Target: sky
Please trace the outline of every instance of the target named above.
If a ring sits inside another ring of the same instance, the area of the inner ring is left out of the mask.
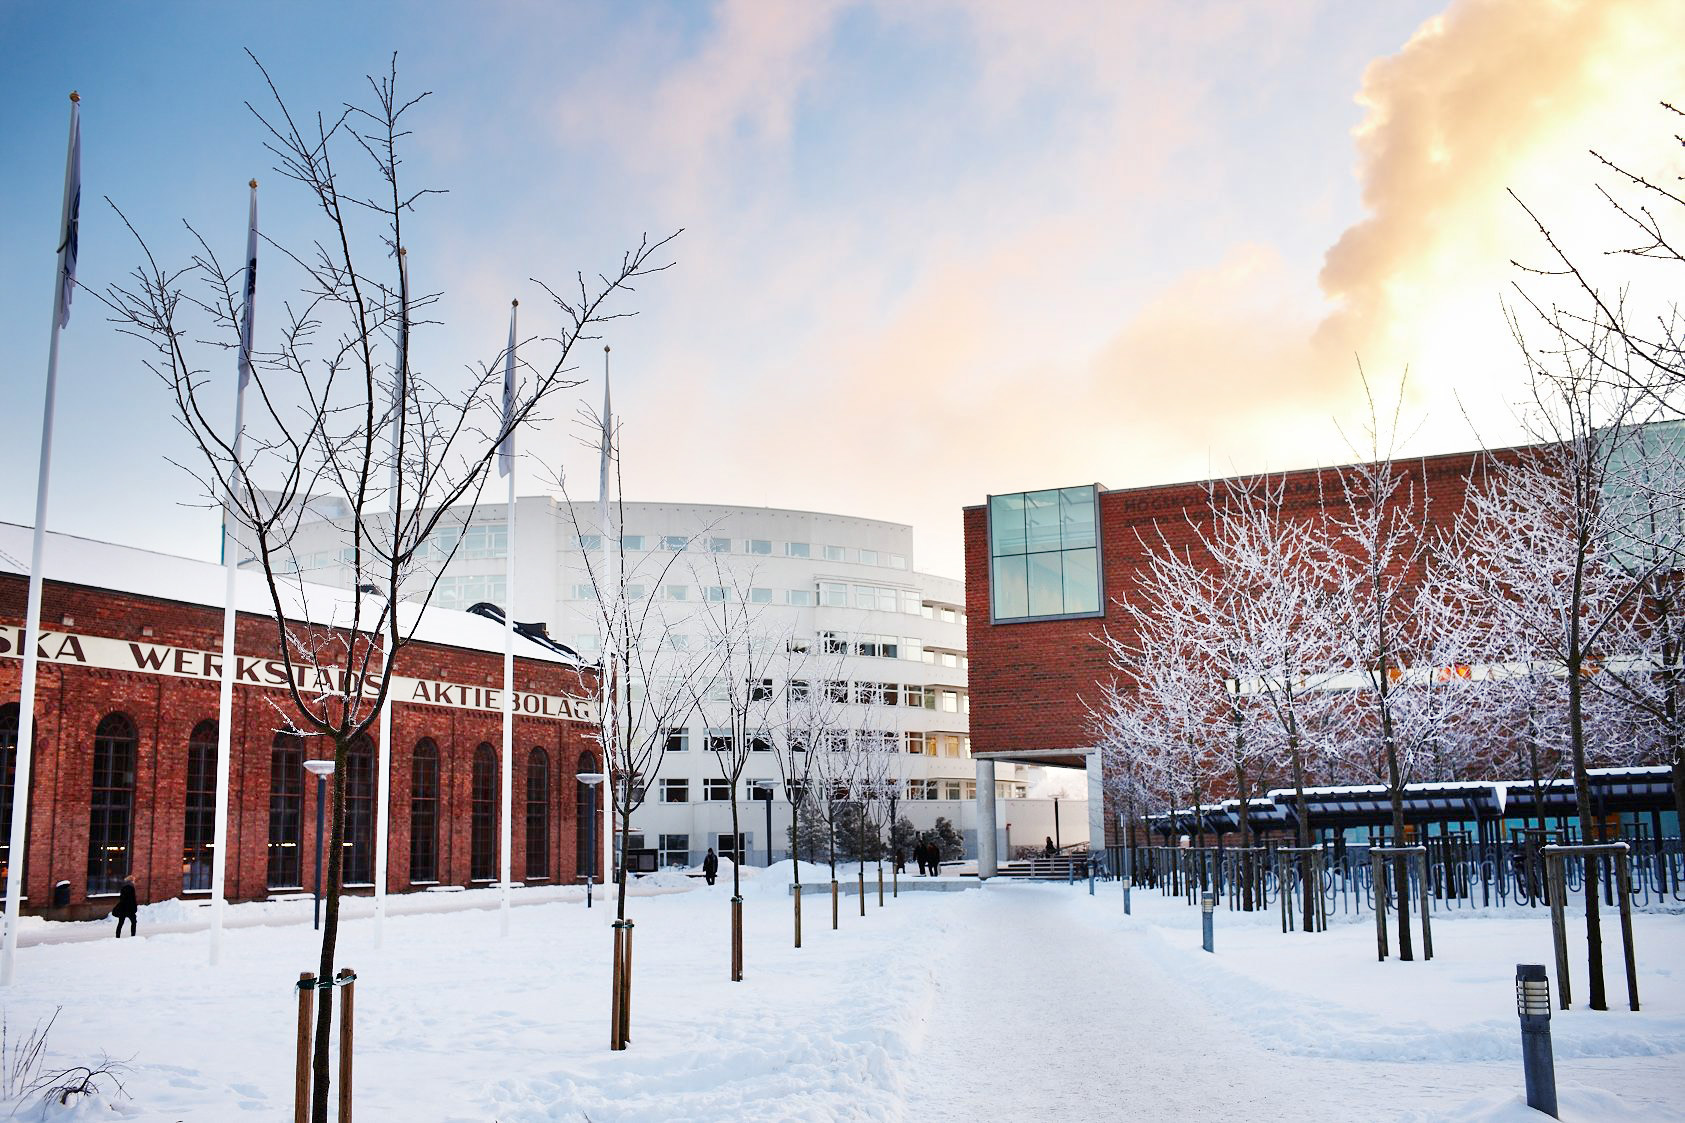
[[[1115,488],[1344,462],[1365,446],[1362,369],[1384,401],[1402,392],[1402,452],[1429,453],[1519,441],[1524,369],[1502,309],[1545,248],[1512,192],[1599,269],[1622,239],[1595,190],[1607,178],[1589,151],[1676,176],[1681,153],[1658,101],[1681,98],[1685,6],[1669,0],[1540,0],[1019,3],[717,0],[713,3],[6,4],[0,10],[0,400],[11,437],[0,446],[0,520],[31,523],[70,89],[82,94],[83,197],[79,283],[98,292],[141,260],[107,196],[166,261],[190,254],[183,219],[232,260],[243,248],[248,179],[260,179],[265,236],[296,247],[322,235],[297,187],[277,176],[247,102],[268,96],[251,49],[296,112],[362,99],[396,52],[401,89],[431,94],[415,111],[403,173],[411,185],[446,189],[424,201],[405,238],[415,286],[441,293],[437,319],[413,344],[416,367],[442,379],[497,356],[511,299],[522,300],[522,332],[555,330],[539,285],[608,270],[641,236],[674,233],[671,269],[640,284],[609,329],[627,498],[791,507],[912,523],[919,569],[959,576],[962,508],[993,493],[1096,482]],[[141,346],[117,331],[85,292],[62,339],[49,528],[207,559],[218,556],[218,521],[181,465],[193,451]],[[572,417],[578,402],[600,400],[601,354],[579,351],[581,385],[525,438],[520,493],[550,490],[556,470],[594,496],[596,465]],[[259,288],[259,347],[279,325],[286,291]]]

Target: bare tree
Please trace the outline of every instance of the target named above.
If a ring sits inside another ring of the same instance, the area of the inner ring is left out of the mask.
[[[641,242],[612,270],[588,283],[581,274],[571,295],[551,294],[559,320],[546,341],[522,347],[519,384],[506,394],[499,384],[513,357],[506,349],[459,380],[432,376],[419,361],[411,337],[437,296],[410,294],[404,270],[404,221],[433,190],[403,184],[401,151],[411,115],[427,95],[400,96],[395,61],[386,75],[369,78],[369,101],[297,119],[266,73],[271,107],[252,110],[283,179],[304,189],[324,233],[296,252],[274,237],[265,239],[284,261],[264,276],[289,275],[293,291],[276,345],[250,354],[249,388],[256,403],[241,431],[220,421],[223,394],[208,372],[239,346],[239,299],[256,261],[229,269],[195,231],[198,251],[184,267],[162,266],[136,230],[143,262],[125,282],[109,287],[103,298],[119,328],[153,348],[147,364],[166,384],[193,449],[188,468],[252,549],[269,591],[278,655],[290,676],[282,723],[297,733],[332,740],[336,763],[319,979],[332,979],[338,931],[347,751],[384,706],[391,677],[422,615],[399,608],[402,595],[423,609],[433,588],[410,583],[447,513],[475,503],[501,447],[552,395],[576,384],[569,367],[574,347],[612,317],[609,300],[660,268],[667,240]],[[326,498],[342,510],[355,595],[331,610],[305,601],[290,544],[308,508]],[[322,1002],[316,1026],[312,1112],[315,1123],[327,1123],[332,1003]]]
[[[692,681],[693,700],[710,720],[707,747],[728,787],[733,840],[731,918],[732,947],[731,978],[735,982],[743,979],[743,945],[741,867],[743,855],[739,787],[742,775],[753,753],[773,751],[774,731],[783,710],[772,674],[782,666],[792,636],[766,627],[764,609],[752,598],[754,572],[727,568],[718,555],[712,555],[712,567],[697,567],[695,574],[705,593],[696,617],[703,627],[709,670]],[[723,714],[725,726],[712,725]]]
[[[1546,220],[1511,190],[1511,195],[1531,219],[1546,249],[1544,264],[1517,264],[1533,285],[1553,290],[1563,281],[1574,298],[1553,299],[1517,286],[1523,300],[1577,352],[1589,361],[1584,375],[1594,380],[1622,385],[1667,417],[1685,416],[1685,326],[1675,294],[1678,281],[1668,288],[1664,268],[1685,266],[1685,244],[1677,228],[1685,218],[1685,195],[1679,191],[1677,170],[1665,167],[1653,172],[1641,169],[1634,160],[1591,149],[1598,172],[1608,179],[1594,188],[1615,214],[1631,239],[1599,256],[1622,265],[1625,274],[1612,282],[1557,238]],[[1670,102],[1661,101],[1666,137],[1657,150],[1685,151],[1685,136],[1678,131],[1685,112]],[[1661,278],[1662,289],[1654,298],[1641,290],[1642,305],[1633,304],[1632,281]],[[1610,336],[1620,341],[1618,347],[1606,346]]]
[[[814,640],[792,638],[787,641],[781,690],[783,711],[773,746],[785,793],[791,809],[790,837],[792,858],[794,946],[801,947],[801,872],[804,810],[811,814],[816,803],[815,778],[818,748],[826,742],[831,732],[844,730],[843,705],[829,698],[822,684],[841,675],[841,657],[821,657],[813,651]]]
[[[860,768],[860,758],[850,740],[846,726],[825,725],[813,728],[816,738],[812,742],[810,802],[816,823],[822,829],[830,878],[833,930],[839,926],[839,885],[837,875],[839,827],[845,826]],[[849,682],[839,677],[814,683],[815,688],[823,692],[827,706],[838,706],[837,714],[845,713],[849,697]]]

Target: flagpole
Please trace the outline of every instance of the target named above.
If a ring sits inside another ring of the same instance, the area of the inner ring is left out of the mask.
[[[617,553],[610,513],[610,498],[612,454],[612,411],[610,387],[610,346],[604,345],[604,394],[599,491],[599,522],[601,537],[603,588],[598,590],[599,604],[606,589],[614,594],[605,620],[602,658],[603,676],[601,688],[604,719],[600,726],[608,735],[601,747],[604,753],[603,771],[606,778],[603,806],[603,845],[600,882],[606,887],[612,882],[614,839],[614,806],[613,749],[617,746],[620,715],[614,666],[615,650],[614,619],[622,610],[620,581],[613,571]],[[588,855],[588,863],[596,864],[596,855]]]
[[[374,941],[376,948],[382,946],[389,863],[393,698],[388,667],[387,679],[388,693],[379,715],[376,820],[377,847],[375,852]],[[401,507],[400,484],[407,389],[408,299],[407,248],[400,246],[398,250],[400,316],[394,392],[394,416],[392,426],[392,465],[389,504],[392,520],[391,548],[395,555],[399,549]],[[389,622],[392,632],[396,629],[396,607],[389,600],[385,609],[392,615]],[[383,654],[383,662],[392,658],[388,652]]]
[[[510,927],[512,840],[512,781],[515,746],[513,730],[514,674],[513,642],[515,621],[514,600],[516,581],[516,497],[514,462],[514,437],[511,425],[514,407],[516,332],[518,301],[512,301],[509,337],[505,359],[504,404],[505,452],[500,453],[500,469],[506,469],[508,483],[505,618],[504,686],[502,694],[503,737],[502,782],[500,795],[501,825],[501,871],[500,932],[507,937]]]
[[[210,963],[215,966],[220,959],[226,899],[227,835],[233,723],[233,687],[237,671],[236,629],[237,613],[236,594],[239,551],[235,533],[234,504],[242,473],[240,459],[243,434],[243,399],[245,386],[250,380],[257,258],[257,180],[249,181],[250,194],[244,308],[240,331],[240,346],[229,492],[224,504],[223,547],[225,574],[225,608],[222,634],[211,897],[212,916],[209,955]]]
[[[5,895],[4,934],[0,944],[0,985],[12,984],[26,852],[34,712],[38,662],[38,636],[43,590],[43,560],[60,332],[67,322],[75,268],[80,187],[79,95],[73,90],[70,120],[53,317],[46,381],[25,626],[19,720]]]

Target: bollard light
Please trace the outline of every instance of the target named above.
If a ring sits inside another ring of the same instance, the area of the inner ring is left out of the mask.
[[[1535,964],[1517,964],[1515,984],[1517,1011],[1521,1026],[1526,1097],[1528,1106],[1553,1118],[1559,1118],[1550,1027],[1551,1015],[1550,986],[1545,966]]]
[[[1214,895],[1208,892],[1202,894],[1201,901],[1203,936],[1203,948],[1206,952],[1214,954],[1214,914],[1215,900]]]

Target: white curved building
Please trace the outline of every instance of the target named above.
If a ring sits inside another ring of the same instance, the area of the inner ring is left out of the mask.
[[[975,854],[976,770],[970,752],[963,582],[915,570],[912,527],[884,521],[812,512],[722,505],[627,502],[617,507],[629,595],[653,599],[680,647],[704,644],[703,628],[685,624],[708,599],[728,595],[721,571],[758,606],[768,631],[786,632],[835,657],[834,673],[848,682],[848,719],[862,730],[893,730],[903,746],[901,817],[928,831],[944,816],[964,835],[968,854]],[[514,617],[522,621],[545,621],[553,638],[591,658],[600,651],[595,595],[584,565],[584,551],[600,552],[596,504],[570,504],[545,496],[518,499]],[[729,798],[707,744],[714,716],[706,702],[684,730],[674,730],[663,765],[645,804],[633,817],[633,848],[658,849],[661,864],[694,864],[707,848],[730,844]],[[506,504],[482,504],[461,531],[462,539],[441,575],[432,604],[463,610],[480,601],[506,605],[509,538]],[[314,504],[294,546],[299,568],[316,580],[345,586],[349,579],[332,502]],[[1018,838],[1031,841],[1055,833],[1049,801],[1025,799],[1041,769],[1008,764],[995,775],[997,799],[1017,802]],[[788,855],[789,807],[775,799],[770,840],[764,803],[740,803],[744,850],[753,863]],[[752,801],[758,784],[779,788],[779,772],[773,755],[755,753],[744,771],[739,800]],[[1067,832],[1082,830],[1082,809],[1070,805],[1064,817]],[[1008,803],[1003,818],[1013,820],[1014,803]]]

